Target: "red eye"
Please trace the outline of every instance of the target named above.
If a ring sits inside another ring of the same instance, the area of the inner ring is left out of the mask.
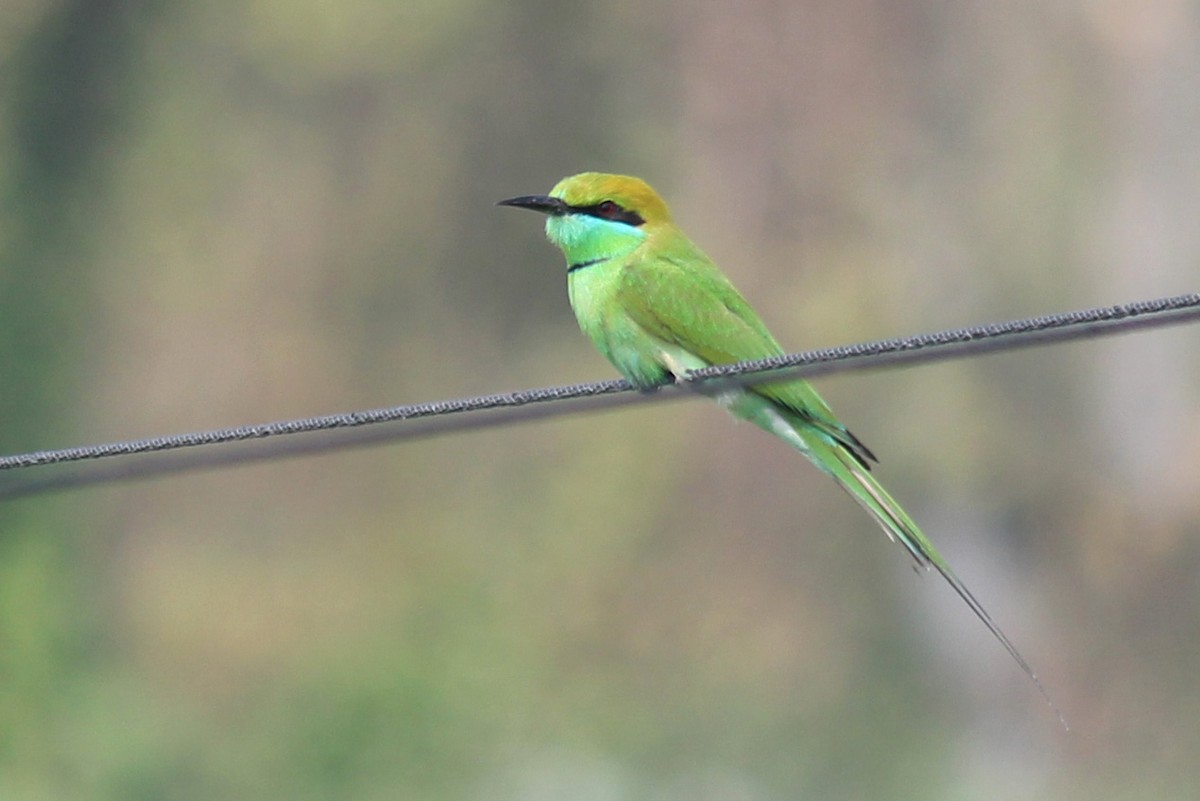
[[[613,219],[620,213],[621,209],[617,204],[610,200],[606,200],[597,205],[597,210],[604,218]]]

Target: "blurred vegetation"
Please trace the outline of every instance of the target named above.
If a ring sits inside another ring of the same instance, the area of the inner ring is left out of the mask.
[[[1194,329],[821,382],[834,407],[883,458],[882,474],[1037,668],[1075,728],[1064,735],[1030,684],[945,586],[916,578],[867,517],[789,450],[703,404],[679,404],[11,503],[0,508],[0,798],[827,799],[1180,799],[1200,783],[1200,368]],[[17,0],[5,6],[0,58],[0,453],[600,378],[612,373],[574,327],[558,254],[542,241],[539,221],[492,205],[587,168],[643,174],[671,200],[678,220],[723,265],[788,346],[817,346],[1195,290],[1200,254],[1200,10],[1181,2],[933,2],[564,3],[91,0]]]

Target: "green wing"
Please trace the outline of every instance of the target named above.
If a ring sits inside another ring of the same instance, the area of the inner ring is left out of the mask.
[[[696,248],[688,243],[664,255],[633,261],[624,268],[617,299],[624,311],[640,326],[655,337],[684,348],[710,364],[724,364],[779,355],[784,352],[755,312],[718,268]],[[803,379],[750,386],[751,390],[782,406],[845,447],[866,467],[873,454],[836,419],[826,402]]]

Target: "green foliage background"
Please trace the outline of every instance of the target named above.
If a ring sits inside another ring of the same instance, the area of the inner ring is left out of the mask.
[[[1064,734],[1027,680],[939,580],[916,578],[867,517],[789,450],[704,404],[677,404],[9,503],[0,508],[0,799],[102,799],[1178,799],[1200,782],[1200,361],[1194,328],[820,382],[836,409],[883,458],[882,474],[1041,673],[1074,728]],[[140,0],[8,0],[0,33],[0,453],[604,378],[612,373],[574,328],[560,264],[532,216],[493,207],[498,198],[547,190],[560,176],[589,168],[642,174],[671,200],[678,220],[726,269],[787,345],[798,349],[1196,290],[1200,250],[1200,9],[1178,1],[649,3]]]

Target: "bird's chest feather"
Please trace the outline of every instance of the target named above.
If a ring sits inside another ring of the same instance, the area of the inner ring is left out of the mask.
[[[657,339],[649,334],[627,313],[620,299],[621,266],[615,261],[592,265],[568,274],[568,291],[571,304],[581,328],[603,355],[630,381],[640,386],[652,386],[662,383],[670,377],[660,358],[661,346]]]

